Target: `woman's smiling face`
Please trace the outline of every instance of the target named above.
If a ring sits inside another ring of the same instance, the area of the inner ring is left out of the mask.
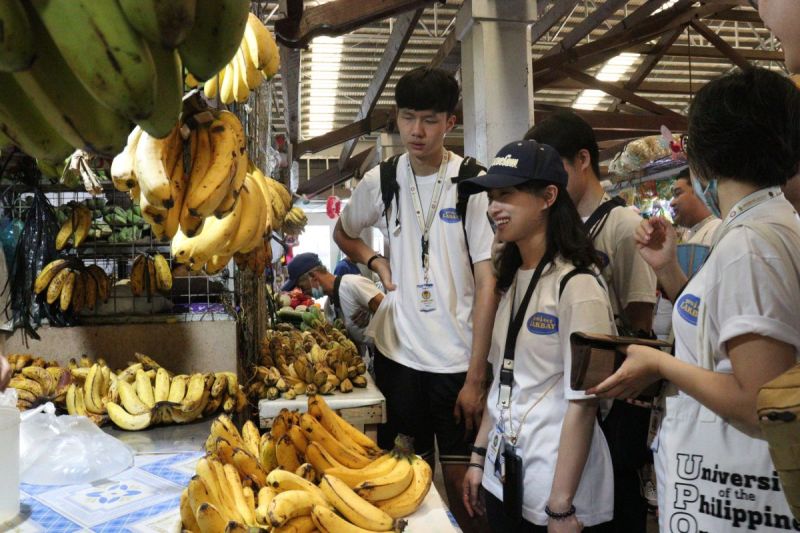
[[[498,241],[507,242],[515,242],[521,240],[542,229],[539,225],[545,222],[542,212],[548,207],[545,199],[531,192],[517,189],[515,186],[488,190],[489,203],[488,212],[490,217],[496,225]]]

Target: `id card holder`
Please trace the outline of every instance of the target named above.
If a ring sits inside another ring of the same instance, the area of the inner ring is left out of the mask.
[[[502,460],[502,453],[504,437],[503,430],[500,423],[498,423],[494,430],[490,433],[485,464],[490,466],[493,470],[495,476],[502,484],[504,476]]]
[[[524,475],[522,458],[517,452],[516,447],[505,438],[503,441],[504,446],[502,456],[504,460],[504,464],[505,476],[503,482],[503,505],[506,516],[515,523],[522,519],[523,487],[523,479]]]
[[[432,283],[423,283],[417,285],[418,308],[422,312],[430,312],[435,310],[436,306],[434,298],[433,285]]]

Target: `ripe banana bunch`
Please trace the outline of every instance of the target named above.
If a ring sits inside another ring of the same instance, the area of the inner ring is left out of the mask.
[[[9,355],[8,360],[14,372],[9,385],[17,390],[17,407],[21,410],[25,410],[46,402],[51,401],[57,404],[63,404],[66,396],[67,389],[72,379],[69,371],[60,367],[55,363],[47,363],[40,358],[34,359],[28,354],[22,355]]]
[[[164,293],[168,293],[172,286],[173,279],[171,269],[168,261],[164,256],[156,252],[145,252],[137,256],[134,260],[131,268],[130,279],[130,285],[131,291],[134,296],[140,296],[147,295],[148,298],[154,295],[156,291]]]
[[[85,309],[94,310],[98,300],[107,302],[110,292],[111,280],[102,268],[94,264],[86,266],[76,257],[57,259],[46,265],[40,272],[34,282],[34,293],[43,294],[48,304],[57,305],[61,312],[66,312],[69,308],[76,314]]]
[[[207,80],[203,85],[204,95],[211,100],[219,95],[220,102],[227,105],[233,102],[241,103],[247,100],[251,91],[255,90],[262,83],[263,79],[270,79],[278,72],[280,59],[277,45],[271,33],[255,14],[249,13],[244,35],[237,52],[231,61],[214,76]],[[187,85],[194,86],[198,84],[197,80],[193,77],[187,77]]]
[[[56,237],[56,249],[59,251],[67,247],[70,241],[72,242],[72,247],[77,248],[84,242],[89,234],[93,220],[93,211],[83,204],[75,202],[71,202],[68,206],[68,215],[62,224]]]
[[[97,425],[103,425],[108,419],[111,411],[107,408],[117,396],[117,377],[106,364],[94,363],[88,370],[82,384],[78,380],[70,384],[66,392],[66,405],[68,413],[75,416],[87,416]]]
[[[308,221],[306,214],[300,207],[296,206],[290,209],[284,220],[282,228],[284,232],[289,235],[299,235],[303,233]]]

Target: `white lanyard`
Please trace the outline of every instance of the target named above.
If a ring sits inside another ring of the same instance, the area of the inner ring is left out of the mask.
[[[729,227],[736,218],[753,208],[768,200],[783,194],[779,186],[775,186],[759,190],[750,194],[735,204],[728,214],[724,221],[723,226]],[[717,232],[718,238],[715,240],[719,241],[724,231]]]
[[[430,205],[427,213],[427,217],[424,216],[418,190],[416,176],[411,166],[410,155],[408,159],[409,170],[413,178],[413,183],[410,184],[410,192],[419,227],[422,234],[421,242],[423,271],[426,277],[429,269],[429,232],[436,214],[442,191],[449,158],[449,151],[445,151],[441,162]]]

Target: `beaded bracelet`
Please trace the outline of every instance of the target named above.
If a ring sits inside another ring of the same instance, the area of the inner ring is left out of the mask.
[[[562,512],[554,512],[546,504],[545,508],[545,512],[548,517],[554,520],[564,520],[568,518],[576,513],[576,509],[574,505],[571,505],[568,511]]]

